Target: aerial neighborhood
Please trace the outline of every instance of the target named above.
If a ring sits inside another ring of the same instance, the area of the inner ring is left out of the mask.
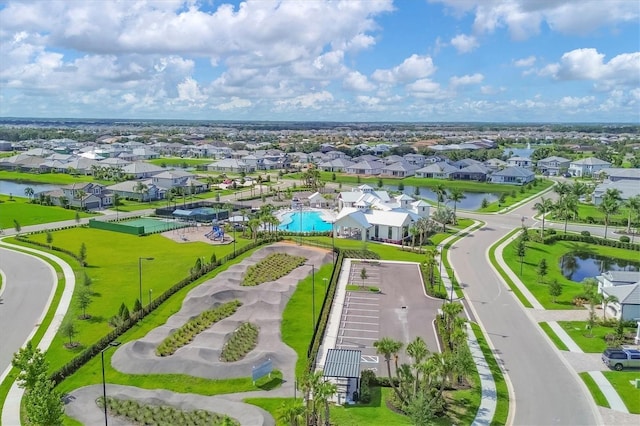
[[[572,381],[586,370],[596,389],[576,396],[575,404],[595,409],[598,416],[632,424],[640,412],[634,403],[639,391],[626,385],[636,377],[640,353],[640,239],[640,136],[636,133],[611,133],[510,126],[486,133],[472,126],[450,129],[446,126],[385,128],[344,123],[333,128],[265,129],[258,122],[248,131],[245,124],[185,128],[147,123],[144,131],[121,123],[41,125],[39,138],[25,138],[26,127],[8,122],[0,130],[0,220],[3,236],[0,255],[11,256],[7,277],[38,273],[38,260],[12,250],[12,244],[65,257],[70,273],[41,293],[65,288],[65,318],[40,341],[46,344],[48,400],[64,420],[92,424],[119,418],[158,424],[154,412],[212,424],[350,424],[351,406],[363,407],[354,424],[376,424],[376,416],[389,416],[388,424],[426,424],[411,410],[421,392],[436,397],[426,407],[431,417],[462,425],[486,421],[507,425],[513,408],[505,380],[518,389],[527,385],[508,373],[525,358],[532,365],[542,359],[551,380]],[[15,378],[19,367],[41,355],[31,346],[16,345],[4,362],[3,419],[20,418],[11,399],[40,392]],[[519,340],[513,353],[505,349],[502,369],[491,350],[481,350],[488,338],[500,345],[486,330],[507,326],[503,336]],[[10,277],[4,303],[18,316]],[[456,400],[469,388],[480,395],[472,404]],[[468,305],[486,328],[469,328]],[[138,374],[146,374],[156,391],[138,385]],[[45,302],[33,299],[33,322]],[[533,341],[543,352],[534,356],[525,349]],[[488,288],[495,301],[479,304]],[[166,382],[165,375],[181,376],[181,383]],[[29,331],[14,327],[18,340]],[[583,354],[581,363],[572,362],[574,352]],[[506,313],[504,306],[511,306],[520,314]],[[260,398],[244,399],[245,391]],[[514,315],[505,326],[504,315]],[[100,370],[101,381],[91,379]]]

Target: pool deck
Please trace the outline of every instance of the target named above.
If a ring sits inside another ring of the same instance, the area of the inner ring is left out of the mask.
[[[282,223],[286,215],[291,214],[303,212],[317,212],[320,214],[320,218],[325,222],[329,223],[333,223],[336,218],[336,213],[330,209],[312,208],[306,207],[301,210],[288,208],[279,210],[275,213],[276,218]],[[313,232],[313,230],[304,230],[301,232]]]

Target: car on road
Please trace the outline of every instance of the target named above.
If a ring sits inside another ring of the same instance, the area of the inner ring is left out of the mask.
[[[640,368],[640,350],[627,348],[607,348],[603,353],[601,358],[604,364],[613,369],[620,371],[624,368]]]

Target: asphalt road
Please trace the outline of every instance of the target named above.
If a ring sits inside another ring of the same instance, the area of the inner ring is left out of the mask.
[[[13,355],[26,341],[30,334],[38,326],[56,279],[54,271],[47,263],[33,256],[0,247],[0,269],[4,272],[6,279],[6,287],[0,298],[0,357],[0,375],[10,365]]]
[[[513,229],[522,226],[523,220],[526,226],[532,226],[537,222],[532,219],[534,213],[530,207],[535,201],[504,215],[470,215],[486,222],[486,226],[469,236],[458,241],[451,252],[450,259],[464,289],[466,299],[473,309],[499,357],[512,385],[515,399],[512,403],[513,414],[512,425],[597,425],[596,411],[591,398],[575,374],[563,361],[559,353],[549,344],[537,325],[533,322],[507,287],[502,283],[485,255],[489,247]]]

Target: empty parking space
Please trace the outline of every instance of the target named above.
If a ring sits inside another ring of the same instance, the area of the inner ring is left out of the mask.
[[[343,349],[359,349],[362,353],[361,368],[372,369],[377,370],[377,366],[379,359],[373,346],[373,342],[379,339],[379,304],[380,295],[368,292],[350,291],[346,293],[342,312],[336,348]]]

